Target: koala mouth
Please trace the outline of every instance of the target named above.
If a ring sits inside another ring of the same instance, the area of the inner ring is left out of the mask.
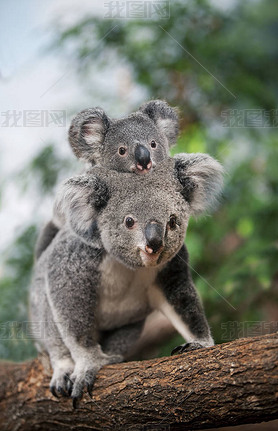
[[[136,169],[137,173],[142,174],[144,174],[150,171],[152,167],[152,161],[151,161],[145,166],[140,165],[142,164],[137,163],[136,165]]]
[[[135,172],[136,174],[143,175],[151,171],[154,166],[154,165],[151,160],[145,167],[143,166],[138,163],[136,165],[132,165],[130,169],[131,172]]]
[[[140,256],[144,266],[154,266],[158,264],[159,264],[162,250],[163,250],[163,247],[161,247],[158,251],[154,253],[147,245],[145,249],[145,250],[141,248],[139,250]]]

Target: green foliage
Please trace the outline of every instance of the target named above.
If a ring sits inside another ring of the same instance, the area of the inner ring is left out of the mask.
[[[225,13],[212,6],[208,0],[193,0],[185,2],[179,1],[171,2],[171,10],[170,19],[152,20],[124,20],[101,19],[94,17],[88,17],[77,25],[62,32],[56,41],[67,53],[81,73],[90,73],[90,66],[98,60],[102,65],[109,65],[112,54],[116,53],[130,64],[136,81],[147,88],[151,96],[164,98],[178,105],[182,110],[188,122],[205,122],[207,115],[217,118],[225,105],[240,107],[274,109],[277,95],[275,62],[277,57],[276,43],[278,34],[276,1],[272,0],[238,2],[231,13]]]
[[[0,269],[0,295],[1,299],[0,306],[0,358],[20,361],[36,355],[36,351],[33,345],[28,318],[28,290],[30,285],[34,254],[34,249],[39,227],[33,223],[27,226],[22,226],[18,235],[13,242],[1,256],[4,263]],[[73,169],[74,163],[65,159],[58,155],[52,144],[47,144],[31,161],[22,171],[18,172],[13,183],[21,190],[25,193],[26,199],[31,188],[34,201],[39,201],[43,206],[43,198],[52,193],[53,189],[57,182],[66,171],[69,175]],[[34,187],[39,195],[38,199],[34,191]],[[30,219],[32,222],[32,213],[30,213]]]
[[[277,168],[278,156],[278,141],[275,129],[261,136],[259,132],[256,140],[251,142],[250,152],[235,160],[236,152],[241,148],[229,146],[224,157],[221,145],[214,155],[224,163],[233,156],[233,162],[228,164],[224,194],[222,201],[218,210],[212,217],[204,217],[199,220],[191,220],[187,234],[186,243],[190,252],[193,277],[204,302],[208,317],[215,337],[218,342],[222,342],[223,330],[221,323],[231,321],[243,322],[248,321],[267,321],[273,319],[265,312],[270,302],[277,301],[277,286],[278,234],[277,222],[278,218],[278,203],[277,196],[278,174]],[[182,135],[177,146],[178,152],[190,148],[195,151],[213,152],[209,136],[205,137],[202,129],[198,128],[197,132],[193,130],[193,144],[187,140],[191,133]]]
[[[37,230],[34,225],[30,225],[23,230],[6,253],[5,266],[5,275],[0,281],[0,291],[1,301],[0,306],[1,324],[0,357],[3,359],[11,359],[19,361],[35,356],[35,350],[31,340],[27,338],[25,329],[28,318],[28,292],[31,276],[31,271],[33,264],[33,252],[37,234]]]
[[[54,144],[47,144],[31,161],[18,175],[18,178],[20,181],[22,189],[25,190],[32,184],[34,177],[36,180],[36,185],[38,189],[43,194],[51,192],[56,184],[58,180],[61,176],[61,173],[70,171],[70,168],[73,167],[73,163],[66,159],[65,159],[58,155],[54,148]]]

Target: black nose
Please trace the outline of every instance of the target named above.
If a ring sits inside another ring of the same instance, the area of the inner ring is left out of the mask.
[[[139,166],[140,165],[143,169],[147,169],[148,165],[149,164],[151,160],[150,157],[150,153],[148,149],[142,145],[141,144],[137,146],[135,150],[135,160]]]
[[[163,228],[160,224],[153,222],[152,223],[148,223],[145,229],[145,238],[146,236],[147,247],[152,250],[153,253],[155,253],[162,247],[163,243]]]

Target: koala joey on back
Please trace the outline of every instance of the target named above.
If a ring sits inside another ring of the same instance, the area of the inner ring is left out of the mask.
[[[159,100],[152,100],[142,105],[139,110],[124,118],[115,120],[110,119],[101,108],[85,109],[75,116],[69,130],[69,141],[73,151],[77,157],[92,164],[98,164],[107,168],[115,170],[119,172],[135,172],[138,174],[146,173],[156,166],[157,164],[168,156],[169,148],[176,143],[179,130],[179,122],[176,110],[168,105],[167,102]]]
[[[69,131],[69,142],[74,153],[77,157],[91,165],[98,165],[121,172],[128,172],[141,175],[149,172],[168,156],[169,150],[176,142],[179,130],[179,122],[177,110],[169,106],[167,102],[160,100],[152,100],[142,105],[139,110],[124,118],[115,120],[109,118],[101,108],[92,108],[81,111],[73,119]],[[53,218],[43,229],[36,246],[36,259],[45,250],[64,223],[64,219],[61,214],[54,214]]]
[[[184,243],[189,217],[203,212],[213,203],[220,190],[222,182],[222,169],[220,164],[208,155],[200,154],[184,154],[163,160],[152,173],[144,176],[137,176],[114,171],[97,166],[84,174],[67,180],[57,197],[56,207],[65,214],[65,224],[36,263],[30,295],[30,307],[32,320],[46,322],[44,339],[37,339],[38,348],[49,353],[53,371],[50,387],[53,395],[72,396],[74,407],[82,396],[84,387],[91,393],[96,374],[103,365],[122,361],[128,357],[140,335],[146,318],[154,310],[160,310],[170,321],[187,342],[174,350],[178,353],[213,345],[210,330],[192,280],[188,265],[188,256]]]

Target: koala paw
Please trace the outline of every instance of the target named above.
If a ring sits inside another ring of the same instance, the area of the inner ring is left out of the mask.
[[[84,388],[86,388],[91,398],[92,396],[92,392],[93,386],[96,378],[97,372],[100,370],[97,368],[92,368],[79,373],[74,372],[70,377],[71,387],[71,395],[73,403],[73,408],[77,409],[79,401],[82,399],[83,395]]]
[[[95,365],[90,368],[84,367],[86,368],[81,368],[77,366],[72,374],[69,379],[71,387],[71,395],[73,402],[73,408],[78,408],[79,401],[83,398],[84,388],[86,388],[89,395],[92,399],[92,392],[94,384],[98,371],[105,365],[122,362],[123,358],[121,355],[115,355],[111,356],[105,355],[99,363]]]
[[[172,350],[171,355],[179,354],[195,350],[205,347],[200,344],[201,343],[196,342],[192,342],[190,343],[186,343],[179,346],[178,346]]]
[[[72,361],[68,359],[62,360],[57,363],[54,369],[53,375],[50,384],[50,390],[53,396],[57,397],[62,396],[69,397],[71,393],[69,384],[70,376],[73,371],[74,366]]]

